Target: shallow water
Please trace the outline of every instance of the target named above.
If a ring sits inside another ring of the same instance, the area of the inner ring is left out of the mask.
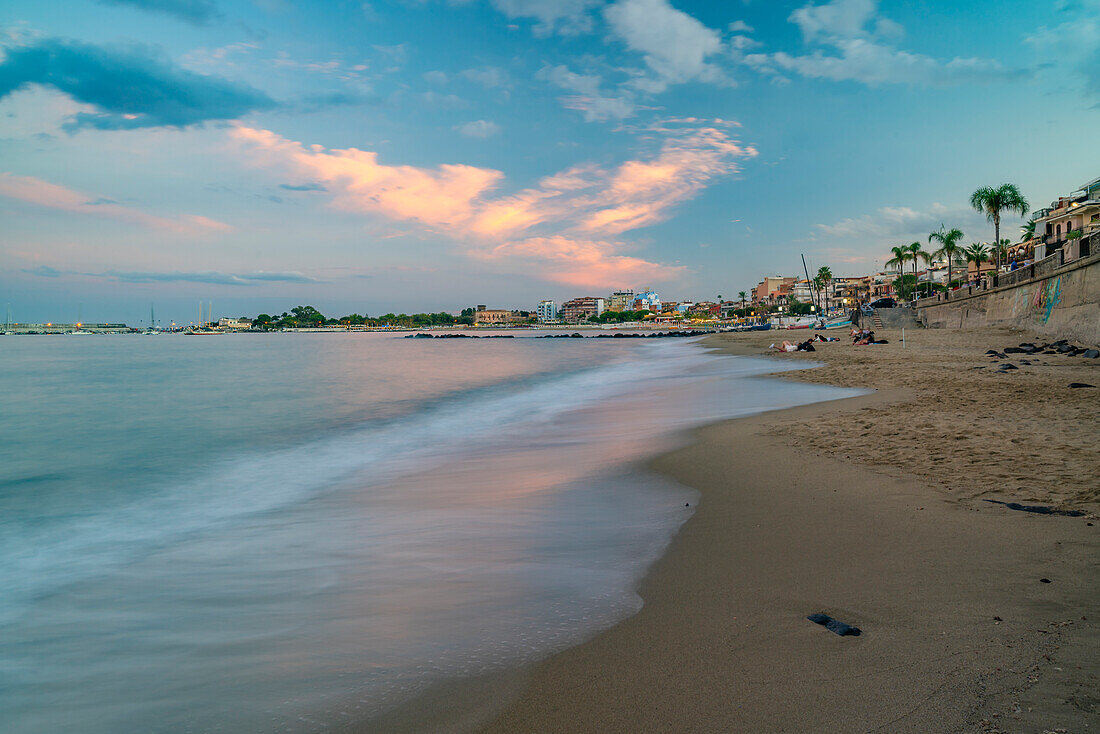
[[[634,586],[696,504],[693,492],[637,469],[642,460],[680,444],[685,428],[733,416],[850,395],[857,391],[749,377],[787,367],[759,359],[716,356],[688,340],[406,340],[391,334],[272,334],[193,339],[179,336],[27,337],[0,339],[0,366],[7,378],[0,400],[0,588],[0,730],[7,732],[316,731],[341,721],[362,721],[443,677],[481,673],[535,659],[587,637],[640,608]]]

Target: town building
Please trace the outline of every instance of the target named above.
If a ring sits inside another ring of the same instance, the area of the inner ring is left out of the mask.
[[[217,326],[220,328],[231,330],[246,330],[251,328],[253,320],[245,318],[231,318],[223,317],[219,319]]]
[[[482,324],[490,325],[509,324],[515,320],[515,312],[510,310],[496,309],[486,309],[483,305],[479,305],[475,312],[474,319],[475,325]]]
[[[644,310],[659,313],[662,309],[662,304],[659,295],[655,292],[647,290],[643,292],[635,295],[631,303],[629,310],[638,311]]]
[[[540,323],[554,322],[558,320],[558,308],[556,302],[552,300],[544,300],[539,302],[537,309],[537,316]]]
[[[1085,184],[1078,190],[1051,203],[1049,207],[1034,212],[1036,242],[1034,256],[1037,261],[1061,249],[1066,249],[1066,261],[1089,254],[1080,252],[1082,239],[1100,231],[1100,177]]]
[[[630,309],[634,299],[634,292],[631,288],[627,290],[620,290],[612,292],[607,302],[607,310],[612,311],[622,311]]]
[[[786,295],[798,279],[793,277],[773,276],[767,276],[753,289],[753,299],[754,303],[775,303]]]
[[[589,296],[571,299],[562,304],[559,313],[559,317],[562,321],[575,322],[586,320],[592,316],[598,316],[606,310],[606,301],[602,298]]]

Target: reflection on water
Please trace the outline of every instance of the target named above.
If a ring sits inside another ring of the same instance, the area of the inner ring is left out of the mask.
[[[194,347],[182,339],[97,338],[72,342],[23,339],[25,354],[4,354],[22,388],[0,398],[0,409],[27,422],[0,474],[0,580],[10,592],[0,604],[0,729],[11,731],[319,731],[337,721],[360,721],[440,677],[478,673],[542,656],[638,610],[634,585],[692,510],[693,492],[634,469],[642,459],[672,447],[686,427],[740,414],[853,394],[847,390],[748,377],[777,367],[757,360],[711,356],[694,344],[565,340],[421,341],[374,335],[274,336],[217,339]],[[67,403],[36,414],[34,404],[60,392]]]

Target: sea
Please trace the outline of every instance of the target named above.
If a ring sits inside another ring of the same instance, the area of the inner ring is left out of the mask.
[[[701,501],[696,491],[644,470],[647,459],[684,445],[691,428],[723,419],[853,395],[857,391],[759,376],[806,365],[715,354],[695,339],[541,339],[535,331],[500,339],[406,339],[400,333],[187,335],[82,335],[0,337],[0,730],[8,734],[154,732],[315,732],[369,721],[437,683],[519,667],[586,639],[641,609],[638,582]]]

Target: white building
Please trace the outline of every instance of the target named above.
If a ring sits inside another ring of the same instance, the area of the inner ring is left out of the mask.
[[[631,305],[631,310],[637,311],[642,310],[646,310],[659,313],[662,309],[662,304],[657,293],[648,290],[635,295]]]
[[[558,308],[556,302],[552,300],[543,300],[538,303],[537,310],[538,321],[544,323],[558,320]]]

